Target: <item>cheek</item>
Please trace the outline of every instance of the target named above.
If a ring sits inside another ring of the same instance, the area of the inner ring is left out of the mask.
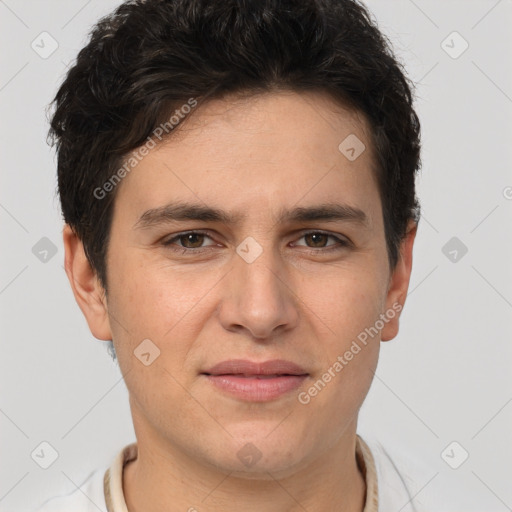
[[[332,336],[343,344],[350,340],[355,339],[361,331],[374,325],[385,307],[386,293],[386,285],[381,275],[375,271],[370,271],[372,265],[365,265],[365,268],[356,269],[352,267],[340,268],[329,276],[322,287],[322,292],[317,291],[310,303],[317,311],[321,312],[319,315],[331,329]]]
[[[334,332],[329,335],[330,342],[323,343],[323,351],[316,350],[322,361],[321,370],[315,375],[305,393],[302,403],[309,400],[318,416],[318,424],[328,421],[338,430],[343,430],[347,423],[358,411],[370,387],[377,366],[380,348],[380,332],[374,328],[381,312],[382,300],[380,293],[371,282],[358,281],[351,286],[346,285],[343,292],[331,293],[328,297],[330,316],[326,321]]]
[[[204,294],[204,287],[190,279],[190,275],[183,275],[161,264],[149,263],[142,261],[132,263],[125,261],[118,265],[112,279],[112,295],[116,298],[111,311],[126,323],[129,331],[158,339],[164,338],[169,331],[188,314],[201,299]]]
[[[210,295],[205,295],[209,290],[213,290],[222,277],[215,272],[205,272],[194,275],[190,272],[178,272],[166,263],[133,263],[121,260],[112,275],[109,307],[110,323],[119,363],[123,370],[139,369],[140,363],[133,355],[143,341],[149,339],[160,351],[157,365],[165,365],[173,375],[180,376],[186,371],[187,356],[193,348],[194,343],[200,336],[206,320],[214,313]],[[163,375],[164,380],[169,376]]]
[[[113,274],[111,282],[112,302],[109,306],[110,320],[118,362],[124,376],[126,384],[138,409],[144,409],[144,416],[151,417],[154,424],[170,422],[166,412],[169,403],[174,403],[178,407],[193,408],[193,403],[181,384],[187,379],[186,357],[202,326],[197,321],[197,314],[203,314],[200,300],[205,290],[199,290],[183,276],[155,266],[119,266]],[[174,427],[177,431],[181,428],[178,421]],[[190,416],[198,413],[191,411]]]
[[[323,343],[322,372],[315,377],[320,379],[317,388],[321,389],[324,384],[330,389],[319,401],[325,400],[327,406],[330,401],[337,404],[340,411],[352,410],[362,401],[370,386],[379,357],[381,323],[379,319],[385,305],[386,286],[384,281],[377,272],[351,268],[340,269],[330,278],[328,286],[324,286],[321,303],[316,301],[310,302],[311,310],[322,311],[319,315],[323,321],[319,326],[325,325],[329,326],[329,334]],[[373,267],[369,264],[366,269]]]

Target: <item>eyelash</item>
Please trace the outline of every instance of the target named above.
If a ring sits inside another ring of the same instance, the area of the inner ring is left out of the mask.
[[[174,242],[187,235],[194,234],[203,235],[211,239],[211,236],[206,232],[199,230],[192,230],[177,234],[171,238],[162,242],[164,247],[182,254],[200,254],[206,252],[210,249],[216,248],[214,246],[210,246],[202,248],[198,248],[172,247]],[[313,254],[328,253],[346,248],[350,246],[351,242],[327,232],[316,230],[312,231],[304,232],[300,238],[303,238],[308,235],[315,234],[325,235],[336,240],[337,244],[327,247],[313,248],[309,248],[309,250],[305,250],[305,252]]]

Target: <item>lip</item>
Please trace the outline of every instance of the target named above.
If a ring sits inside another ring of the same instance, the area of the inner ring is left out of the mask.
[[[231,359],[219,363],[201,373],[206,373],[211,375],[242,374],[247,376],[262,375],[307,375],[306,370],[294,363],[286,360],[278,359],[259,362],[255,362],[243,359]]]
[[[276,399],[298,388],[309,375],[302,367],[289,361],[278,359],[261,362],[239,359],[232,359],[217,364],[201,373],[218,389],[232,396],[249,401],[262,402]]]

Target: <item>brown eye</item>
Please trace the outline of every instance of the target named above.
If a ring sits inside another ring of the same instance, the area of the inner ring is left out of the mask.
[[[300,239],[305,241],[305,243],[299,243],[295,242],[294,245],[310,248],[314,250],[317,249],[324,249],[324,251],[315,251],[318,252],[325,252],[333,250],[343,249],[351,245],[349,241],[343,237],[339,237],[332,234],[319,231],[313,231],[306,233],[304,233]]]
[[[182,250],[190,250],[190,252],[198,252],[203,249],[206,250],[215,245],[214,242],[208,234],[200,232],[190,231],[192,232],[184,232],[161,242],[163,246],[170,249]],[[211,243],[204,245],[209,239]]]
[[[313,244],[309,246],[311,247],[325,247],[327,244],[329,237],[329,235],[322,233],[309,233],[305,235],[304,236],[304,240],[305,238],[306,242],[310,242]]]
[[[182,242],[182,246],[186,248],[199,248],[203,245],[205,235],[198,233],[188,233],[190,234],[185,234],[178,237],[178,241]]]

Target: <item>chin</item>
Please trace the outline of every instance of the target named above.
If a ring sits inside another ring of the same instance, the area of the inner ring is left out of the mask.
[[[277,478],[286,478],[291,476],[297,472],[301,465],[300,455],[296,461],[297,454],[293,457],[277,454],[273,454],[270,456],[263,456],[252,464],[241,462],[232,458],[228,460],[217,461],[217,468],[229,473],[231,477],[248,480],[252,480],[271,481]]]
[[[308,453],[314,450],[314,445],[309,445],[311,438],[307,441],[300,436],[284,431],[280,433],[272,432],[275,425],[270,428],[266,428],[257,435],[252,429],[252,435],[234,435],[220,451],[210,452],[209,456],[210,462],[219,469],[230,473],[237,478],[248,479],[271,480],[278,475],[284,477],[291,475],[298,470],[308,457]],[[228,427],[228,431],[232,432]]]

